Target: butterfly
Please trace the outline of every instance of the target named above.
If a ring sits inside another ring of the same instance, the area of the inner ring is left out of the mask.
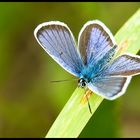
[[[57,21],[52,21],[43,23],[37,26],[34,31],[34,35],[37,41],[46,52],[62,67],[67,71],[78,78],[78,83],[79,87],[85,88],[86,87],[95,93],[104,98],[109,100],[113,100],[119,97],[124,94],[131,80],[132,76],[140,74],[140,56],[127,53],[122,54],[117,57],[115,55],[119,48],[111,31],[107,28],[105,24],[98,20],[93,20],[87,22],[82,28],[79,34],[78,39],[78,43],[76,44],[74,37],[70,29],[65,23]]]

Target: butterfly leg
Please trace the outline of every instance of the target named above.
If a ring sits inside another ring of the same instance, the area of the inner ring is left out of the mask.
[[[93,93],[92,92],[91,90],[87,89],[85,89],[85,93],[81,100],[81,103],[84,104],[87,102],[88,102],[88,107],[91,114],[92,114],[92,112],[90,104],[89,99]]]

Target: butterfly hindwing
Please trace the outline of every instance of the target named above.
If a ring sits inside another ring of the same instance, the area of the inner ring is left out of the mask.
[[[101,77],[103,78],[98,78],[100,79],[96,80],[96,82],[91,82],[88,84],[88,88],[92,91],[108,100],[113,100],[124,94],[126,90],[131,79],[131,77]]]
[[[82,68],[83,65],[80,56],[77,51],[74,38],[70,30],[67,26],[67,25],[61,22],[55,21],[50,21],[52,22],[48,22],[41,24],[35,29],[34,34],[38,42],[47,53],[60,65],[66,70],[72,74],[76,76],[79,76],[79,73]]]

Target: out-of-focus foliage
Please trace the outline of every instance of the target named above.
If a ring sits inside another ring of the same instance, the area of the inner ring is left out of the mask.
[[[0,137],[44,137],[55,119],[69,98],[71,94],[77,85],[76,81],[57,83],[50,83],[50,80],[54,80],[69,79],[74,78],[51,59],[39,45],[36,41],[33,35],[33,31],[37,25],[43,22],[54,20],[64,21],[71,29],[76,39],[83,24],[89,20],[98,19],[104,22],[109,27],[114,35],[117,31],[128,18],[140,7],[140,3],[118,3],[114,2],[110,3],[91,3],[79,2],[62,3],[60,2],[56,3],[52,2],[40,3],[24,3],[22,2],[18,3],[14,2],[12,3],[8,2],[4,3],[0,2],[0,7],[0,80]],[[136,137],[140,136],[140,117],[139,98],[140,100],[139,87],[140,77],[135,75],[125,95],[116,101],[111,102],[105,100],[98,109],[95,114],[93,119],[91,119],[79,137],[132,137],[130,136]]]

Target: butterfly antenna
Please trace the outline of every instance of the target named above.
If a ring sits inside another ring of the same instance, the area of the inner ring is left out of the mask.
[[[69,82],[74,80],[78,80],[76,78],[75,79],[71,79],[59,80],[54,80],[50,81],[51,83],[62,82]]]

